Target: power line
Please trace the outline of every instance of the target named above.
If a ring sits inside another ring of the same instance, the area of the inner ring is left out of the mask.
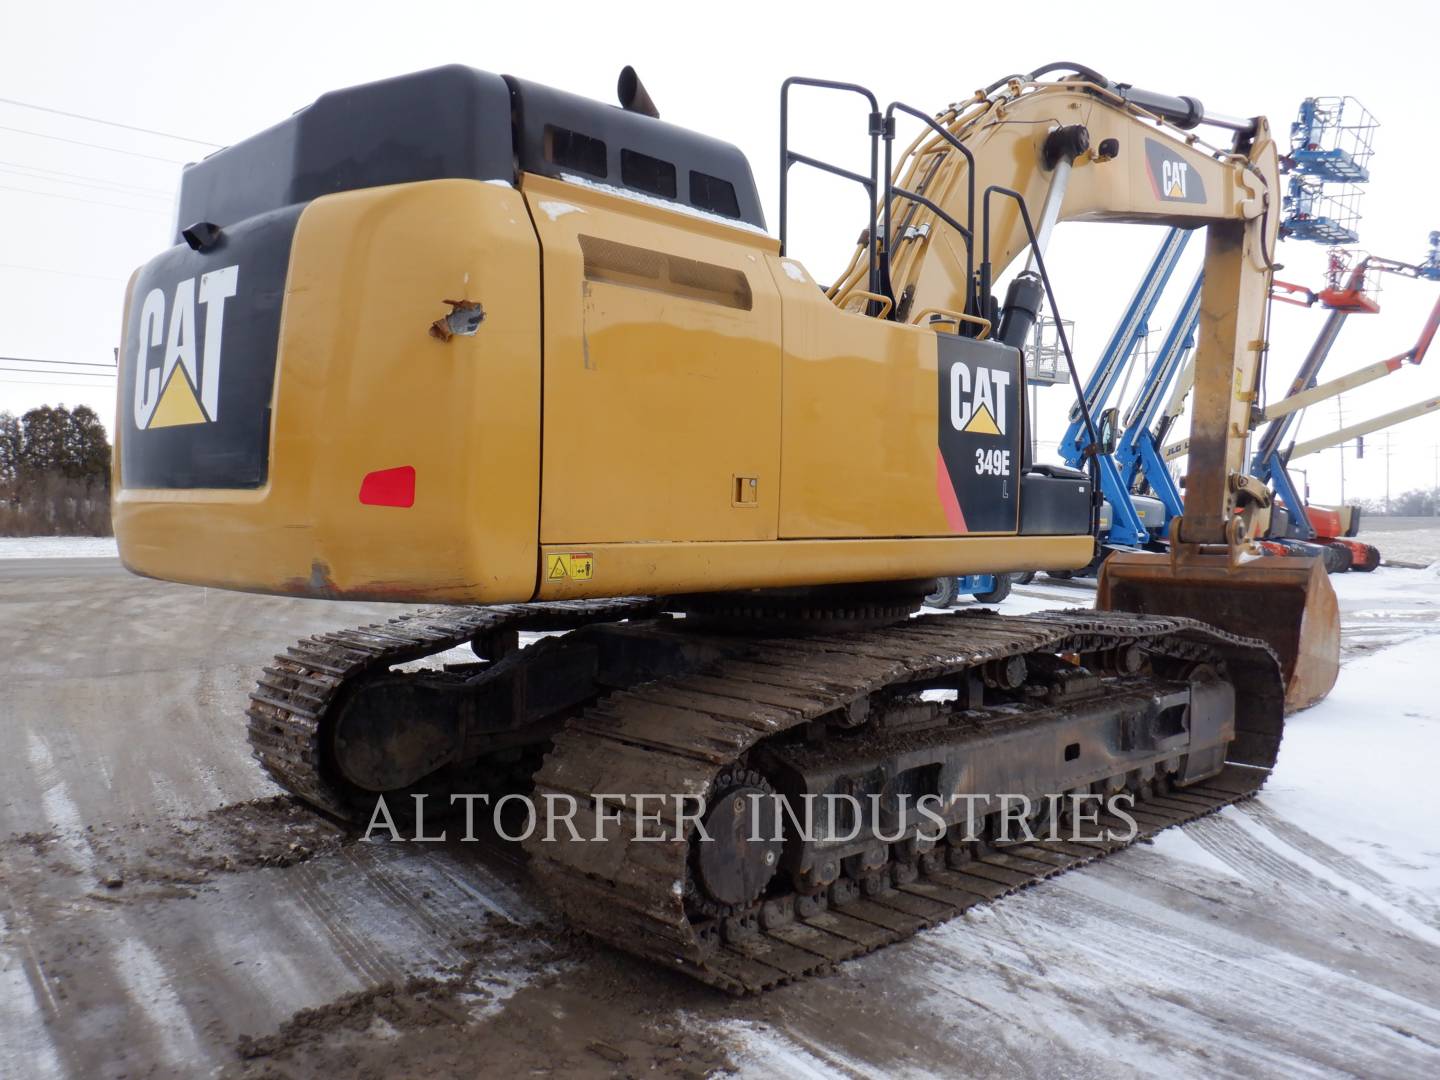
[[[75,173],[43,167],[26,163],[0,160],[0,165],[9,166],[41,173],[50,174],[84,180],[91,180],[146,192],[169,196],[173,193],[173,189],[158,188],[141,185],[129,184],[122,181],[115,181],[108,178]]]
[[[113,383],[71,383],[59,384],[53,383],[49,384],[27,380],[8,378],[0,378],[0,384],[35,386],[48,386],[58,389],[74,389],[93,388],[113,391],[114,387]]]
[[[156,208],[144,207],[106,202],[67,194],[46,192],[0,184],[0,190],[7,190],[57,199],[80,202],[105,207],[125,209],[141,213],[169,217],[169,212]]]
[[[59,360],[50,360],[38,358],[6,356],[0,355],[0,362],[15,363],[63,364],[75,366],[98,367],[113,370],[117,367],[114,363],[105,363]]]
[[[62,376],[68,379],[103,379],[108,376],[103,376],[97,372],[42,372],[31,367],[6,367],[0,366],[0,372],[8,372],[12,374],[35,374],[35,376]],[[116,376],[109,376],[112,380]]]
[[[23,166],[16,168],[4,168],[4,163],[0,163],[0,172],[10,173],[24,178],[37,179],[47,182],[55,182],[101,190],[107,190],[136,197],[142,197],[164,200],[170,198],[169,193],[156,189],[147,189],[128,185],[104,183],[92,183],[82,179],[64,179],[63,177],[74,174],[45,175],[41,172],[30,170]]]
[[[122,282],[128,280],[125,278],[104,276],[64,270],[20,264],[0,263],[0,269],[44,273],[111,282]]]
[[[169,164],[189,164],[185,160],[166,158],[94,143],[82,140],[76,140],[34,131],[12,127],[7,125],[0,125],[1,130],[72,144]]]
[[[103,119],[87,115],[70,112],[47,106],[34,104],[6,98],[0,98],[0,103],[3,103],[118,128],[216,148],[220,148],[220,144],[214,143],[138,126]]]
[[[64,360],[51,360],[38,358],[6,356],[0,355],[0,362],[11,363],[65,364],[65,365],[95,367],[113,370],[117,367],[115,363],[106,363]]]
[[[48,376],[64,373],[40,373],[27,370],[11,369],[0,367],[0,372],[6,373],[9,377],[4,380],[15,383],[28,385],[50,385],[63,386],[74,385],[115,386],[114,378],[107,379],[95,374],[73,373],[72,377],[79,378],[87,378],[94,381],[83,383],[59,382]],[[32,376],[41,376],[34,379],[15,379],[16,375]]]
[[[61,370],[42,367],[13,368],[38,374],[84,374],[96,377],[107,376],[119,370],[116,365],[79,361],[60,360],[34,361],[27,358],[14,358],[0,357],[0,364],[15,363],[25,364],[30,363],[38,363],[64,366]],[[62,369],[75,368],[76,367],[101,369],[100,371],[70,372]]]

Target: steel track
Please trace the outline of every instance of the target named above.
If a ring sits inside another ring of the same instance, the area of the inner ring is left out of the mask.
[[[1090,653],[1134,643],[1153,655],[1222,663],[1238,689],[1236,731],[1225,772],[1197,785],[1161,793],[1133,811],[1141,837],[1209,813],[1258,791],[1277,755],[1283,720],[1283,689],[1274,655],[1263,644],[1181,618],[1070,610],[1015,617],[973,611],[919,618],[867,633],[759,639],[705,672],[652,682],[605,697],[566,723],[535,779],[536,796],[571,796],[582,807],[575,821],[582,835],[593,835],[593,820],[585,817],[595,795],[637,792],[704,794],[719,770],[738,762],[759,742],[889,687],[950,676],[1001,658],[1037,652]],[[886,867],[884,889],[836,888],[819,901],[769,900],[738,919],[693,921],[686,904],[688,838],[634,843],[630,820],[607,826],[608,842],[528,842],[532,871],[573,923],[602,939],[735,994],[761,991],[907,937],[919,930],[1128,845],[1111,840],[1081,843],[1045,841],[979,850],[973,855]],[[325,754],[326,722],[349,688],[365,676],[504,630],[560,630],[653,614],[660,604],[647,598],[420,610],[382,623],[302,639],[265,668],[249,701],[249,736],[255,755],[281,786],[328,813],[350,820],[369,813],[372,803],[329,775]]]
[[[639,617],[657,610],[657,602],[644,598],[616,599],[470,607],[426,608],[380,623],[303,638],[263,669],[246,709],[249,741],[255,756],[280,786],[329,814],[348,820],[373,809],[373,796],[366,803],[328,772],[323,744],[327,719],[341,702],[346,691],[365,675],[441,652],[485,635],[508,630],[569,630],[593,623]]]
[[[799,915],[795,900],[762,903],[743,919],[694,920],[685,902],[690,836],[639,840],[632,813],[598,824],[589,809],[598,796],[630,792],[704,794],[712,778],[764,739],[829,713],[888,686],[944,677],[1010,655],[1038,652],[1089,653],[1134,642],[1149,652],[1189,660],[1221,660],[1241,685],[1232,764],[1216,778],[1154,798],[1134,815],[1143,835],[1202,816],[1259,790],[1277,753],[1284,700],[1278,665],[1264,644],[1227,635],[1192,620],[1085,611],[1006,617],[986,612],[924,617],[871,634],[758,641],[751,655],[726,660],[713,671],[656,682],[612,695],[567,724],[536,778],[536,796],[575,798],[577,832],[606,841],[527,841],[534,872],[573,923],[599,938],[736,994],[761,991],[896,941],[983,903],[1128,845],[1117,843],[1039,843],[992,850],[955,867],[895,864],[885,869],[883,890],[832,888],[823,909]]]

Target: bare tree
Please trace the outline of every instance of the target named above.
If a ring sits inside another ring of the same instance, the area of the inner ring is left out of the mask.
[[[84,405],[71,410],[62,405],[33,408],[18,419],[10,413],[0,414],[0,535],[110,535],[109,501],[111,448],[98,414]]]

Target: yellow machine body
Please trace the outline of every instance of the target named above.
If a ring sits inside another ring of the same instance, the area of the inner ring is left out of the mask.
[[[935,329],[879,320],[839,309],[768,236],[575,184],[527,174],[519,189],[476,181],[444,180],[340,193],[313,201],[301,212],[291,251],[277,353],[267,482],[253,490],[143,488],[117,475],[115,516],[122,560],[136,573],[216,587],[322,597],[480,603],[872,581],[970,572],[1083,567],[1094,555],[1091,536],[956,535],[947,521],[936,483],[937,340],[950,326]],[[408,465],[415,474],[412,506],[366,505],[357,496],[367,474]],[[486,315],[476,334],[442,340],[426,332],[454,296],[480,301]],[[1004,443],[1019,445],[1018,423]]]
[[[1242,557],[1268,515],[1269,495],[1246,471],[1280,208],[1277,151],[1263,117],[1248,123],[1229,150],[1207,146],[1084,73],[1052,83],[1017,78],[939,113],[902,155],[854,261],[824,290],[764,232],[749,168],[733,146],[516,79],[452,67],[328,95],[290,120],[186,171],[176,245],[136,272],[127,301],[119,396],[114,517],[123,562],[137,573],[202,585],[305,596],[461,604],[734,591],[1086,566],[1095,554],[1085,476],[1029,468],[1019,349],[991,342],[991,279],[1028,251],[1033,263],[1059,220],[1165,223],[1208,228],[1183,519],[1171,529],[1172,555],[1132,556],[1106,572],[1099,603],[1206,618],[1271,641],[1289,672],[1310,671],[1291,702],[1315,701],[1338,672],[1338,618],[1325,577]],[[414,110],[438,100],[456,104],[417,127]],[[1193,99],[1149,98],[1162,111],[1194,113]],[[1236,616],[1249,607],[1270,608],[1284,627]]]

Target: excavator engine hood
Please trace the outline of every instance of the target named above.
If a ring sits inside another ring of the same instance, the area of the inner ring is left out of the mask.
[[[1105,561],[1099,574],[1097,609],[1194,617],[1234,635],[1262,640],[1275,651],[1284,675],[1286,712],[1295,712],[1325,698],[1338,676],[1340,629],[1337,598],[1319,558],[1253,558],[1236,560],[1225,554],[1202,554],[1180,550],[1167,555],[1134,552],[1116,553]]]

